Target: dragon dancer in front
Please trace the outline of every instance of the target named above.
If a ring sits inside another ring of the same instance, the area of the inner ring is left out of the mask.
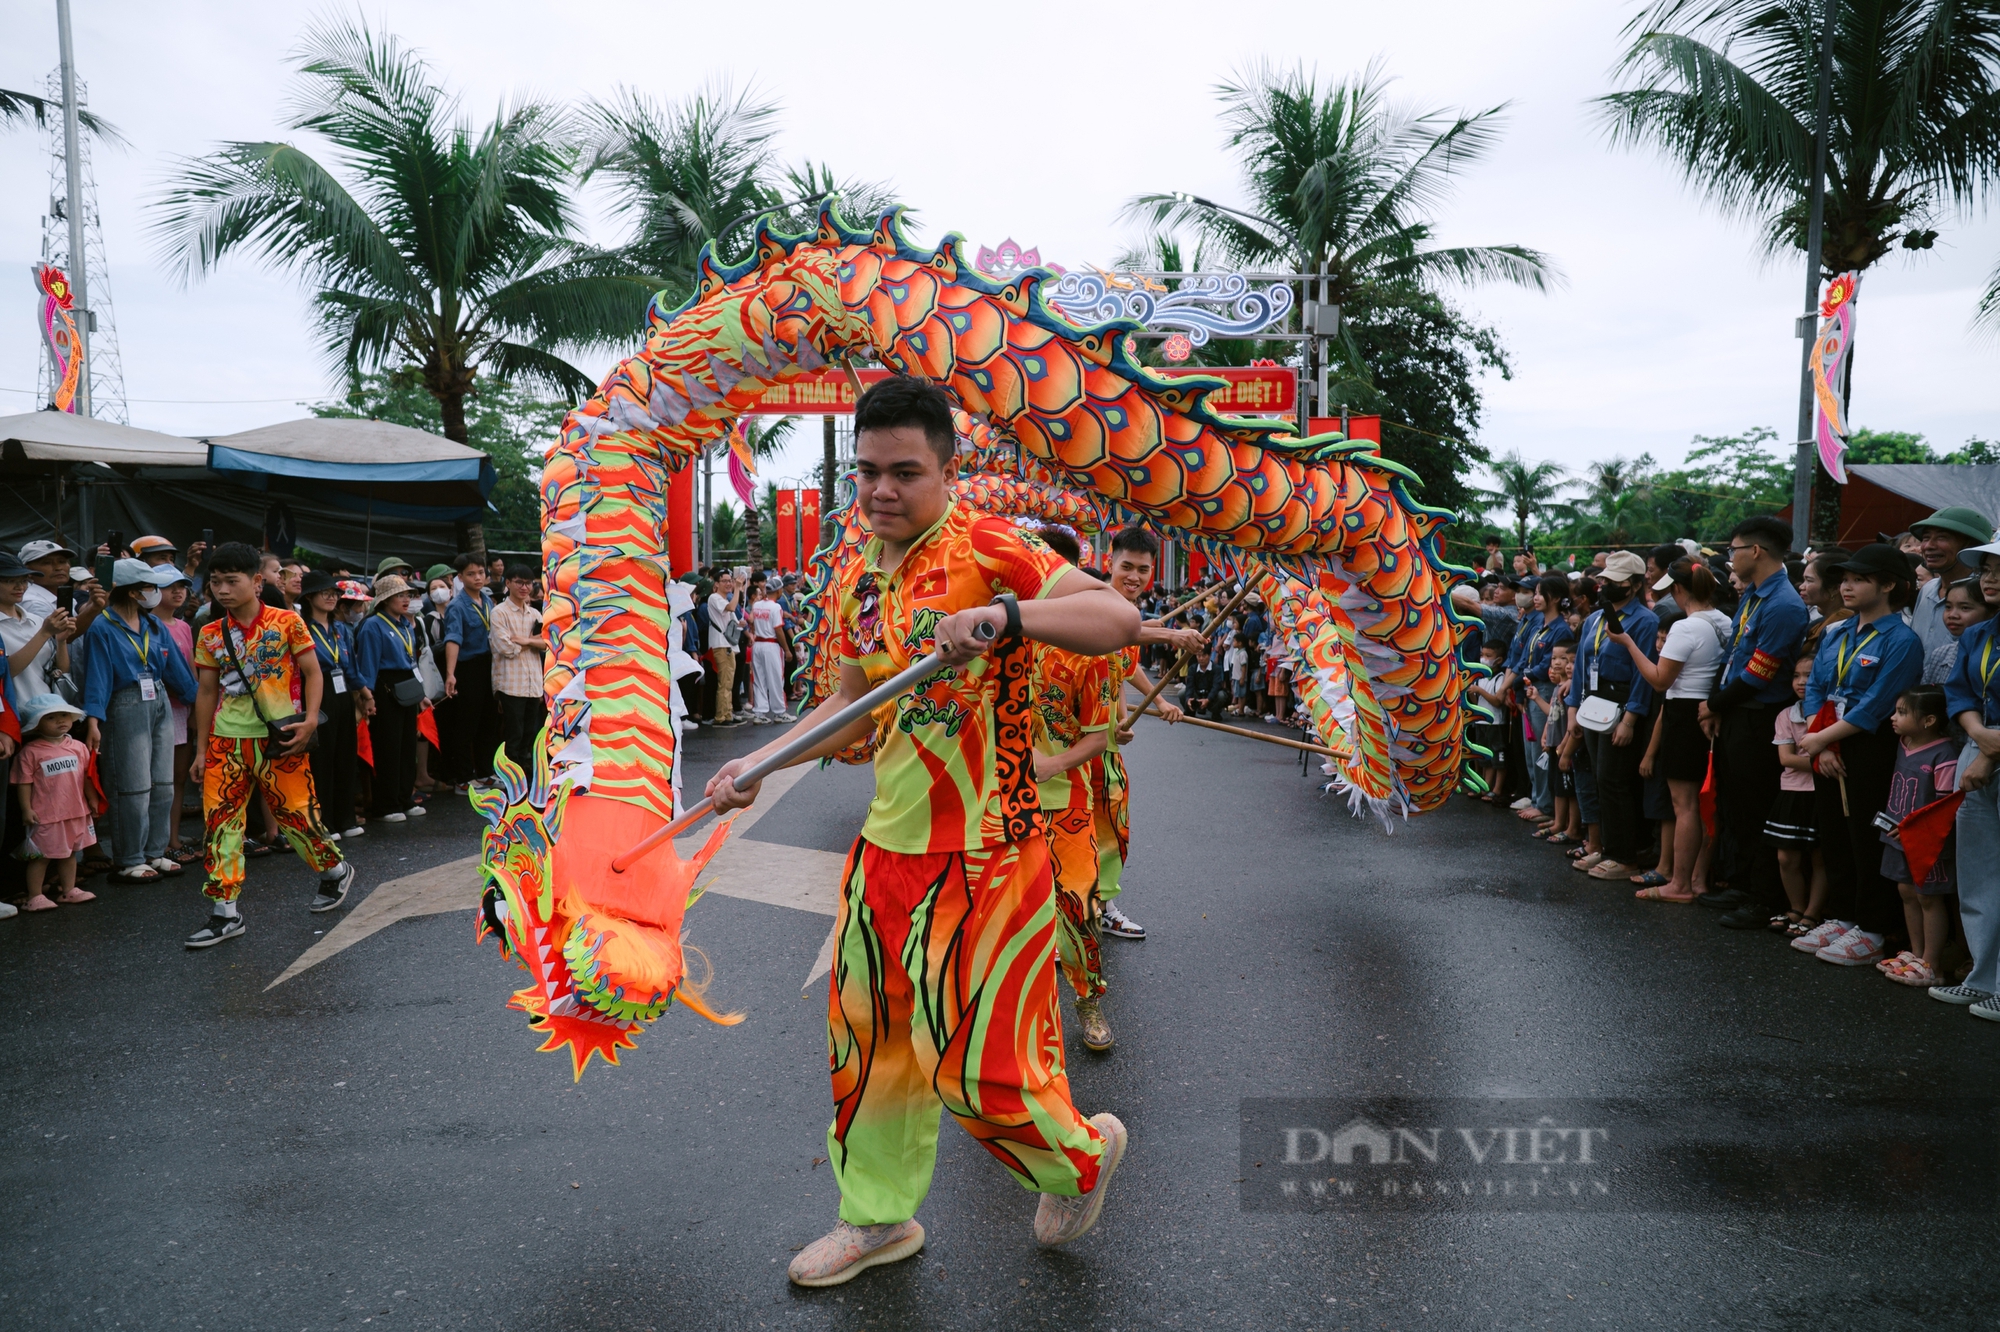
[[[1067,1244],[1093,1227],[1128,1141],[1125,1126],[1109,1112],[1085,1118],[1074,1106],[1063,1065],[1056,969],[1057,911],[1034,774],[1030,639],[1089,656],[1109,655],[1139,639],[1139,615],[1129,603],[1005,520],[977,515],[950,497],[955,445],[951,399],[932,383],[898,376],[871,388],[856,405],[857,500],[873,534],[849,582],[837,590],[839,689],[799,725],[823,721],[934,648],[950,668],[882,712],[793,761],[813,761],[873,736],[876,792],[843,874],[829,987],[828,1038],[835,1116],[827,1132],[828,1156],[842,1195],[839,1225],[794,1258],[787,1275],[801,1286],[830,1286],[920,1251],[925,1233],[913,1217],[931,1185],[941,1104],[1025,1186],[1041,1193],[1033,1234],[1043,1245]],[[737,788],[733,777],[781,746],[782,740],[724,766],[705,788],[720,812],[750,805],[758,787]]]

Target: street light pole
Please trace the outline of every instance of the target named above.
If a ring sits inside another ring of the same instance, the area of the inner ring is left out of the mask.
[[[89,309],[87,267],[79,150],[79,112],[69,0],[57,0],[61,89],[63,98],[63,126],[65,150],[66,210],[69,238],[69,281],[77,314],[78,353],[82,361],[75,401],[78,415],[92,416],[90,338],[91,314]]]
[[[1811,357],[1815,345],[1822,262],[1821,252],[1824,215],[1824,182],[1828,149],[1834,35],[1839,0],[1826,0],[1814,140],[1815,158],[1810,182],[1805,311],[1798,324],[1802,343],[1798,421],[1793,492],[1793,550],[1802,552],[1807,546],[1812,513],[1812,486],[1815,472],[1814,409]]]

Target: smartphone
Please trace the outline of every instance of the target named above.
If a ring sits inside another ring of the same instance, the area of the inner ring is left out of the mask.
[[[1608,603],[1604,606],[1603,621],[1608,633],[1621,633],[1625,631],[1618,608]]]
[[[204,528],[202,531],[202,540],[204,547],[204,553],[212,551],[215,543],[214,532],[212,528]]]
[[[122,533],[114,529],[107,533],[103,546],[107,553],[97,556],[94,562],[94,570],[97,582],[108,592],[113,588],[113,567],[123,545]]]

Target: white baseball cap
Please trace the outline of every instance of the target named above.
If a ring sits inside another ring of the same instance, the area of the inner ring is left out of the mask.
[[[18,556],[22,563],[29,564],[57,553],[66,555],[73,564],[80,558],[76,552],[55,541],[45,539],[29,542],[20,548]]]
[[[186,580],[184,575],[170,565],[151,566],[139,559],[128,558],[116,561],[113,567],[113,586],[148,585],[164,588]]]

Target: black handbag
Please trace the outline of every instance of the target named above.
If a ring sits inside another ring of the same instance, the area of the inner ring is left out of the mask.
[[[427,692],[424,681],[419,677],[413,674],[410,678],[393,683],[390,687],[391,696],[397,705],[404,708],[417,708],[426,700]]]
[[[305,714],[301,712],[274,721],[263,714],[256,698],[252,677],[245,671],[234,646],[230,623],[225,620],[221,637],[232,666],[238,677],[244,684],[255,715],[266,727],[268,739],[275,739],[281,744],[286,743],[285,731],[305,721]],[[317,749],[319,742],[319,728],[327,725],[330,719],[323,709],[317,713],[314,733],[298,753],[309,753]]]

